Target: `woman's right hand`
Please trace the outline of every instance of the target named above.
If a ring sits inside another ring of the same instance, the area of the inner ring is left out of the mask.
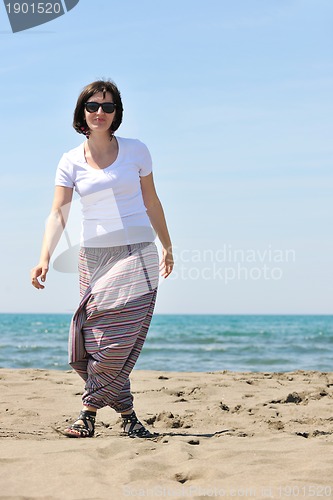
[[[41,284],[41,282],[45,282],[47,273],[49,268],[48,263],[43,263],[45,264],[39,264],[32,269],[31,272],[31,282],[34,287],[38,289],[43,289],[45,288],[43,284]],[[40,278],[40,282],[39,280],[38,278]]]

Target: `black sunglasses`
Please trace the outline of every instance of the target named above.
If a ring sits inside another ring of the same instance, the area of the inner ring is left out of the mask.
[[[109,114],[113,113],[116,107],[116,104],[112,102],[107,102],[101,103],[95,102],[89,101],[91,102],[86,102],[84,105],[87,112],[92,113],[96,113],[101,106],[103,111],[104,112]]]

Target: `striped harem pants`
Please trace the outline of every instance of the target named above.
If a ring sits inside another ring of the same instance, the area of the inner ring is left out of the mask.
[[[81,247],[79,257],[80,290],[81,300],[78,308],[72,318],[69,337],[69,363],[85,381],[85,391],[82,397],[83,404],[91,406],[97,409],[107,406],[112,407],[117,412],[124,412],[133,409],[133,397],[131,393],[129,376],[138,358],[145,340],[152,316],[156,299],[159,271],[157,249],[155,243],[139,243],[108,248],[93,248]]]

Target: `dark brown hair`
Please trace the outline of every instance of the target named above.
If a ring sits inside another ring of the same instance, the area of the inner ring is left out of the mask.
[[[113,134],[119,127],[122,121],[123,109],[120,91],[118,89],[115,83],[110,80],[105,81],[99,80],[89,84],[83,89],[78,98],[74,113],[73,124],[74,129],[79,133],[89,136],[89,128],[86,123],[84,111],[84,105],[90,97],[100,92],[105,96],[105,93],[108,92],[112,94],[113,100],[116,106],[115,111],[115,117],[109,129],[111,138]]]

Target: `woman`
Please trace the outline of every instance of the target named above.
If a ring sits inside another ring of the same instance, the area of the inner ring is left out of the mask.
[[[83,407],[77,420],[63,432],[67,437],[93,437],[97,410],[108,405],[123,416],[122,426],[125,433],[131,437],[148,438],[153,436],[138,419],[134,411],[129,376],[141,351],[150,324],[156,297],[159,270],[157,250],[154,241],[154,228],[162,245],[161,274],[165,279],[172,272],[173,266],[172,248],[162,206],[155,191],[150,154],[146,146],[138,140],[122,138],[114,135],[122,121],[123,108],[120,92],[112,81],[96,81],[86,86],[80,94],[74,113],[73,128],[87,137],[85,142],[62,156],[57,169],[53,204],[46,227],[39,264],[31,271],[32,285],[43,290],[51,256],[66,225],[74,188],[79,193],[82,206],[82,225],[79,260],[80,288],[81,302],[71,321],[69,341],[69,363],[85,381],[85,389],[82,399]]]

